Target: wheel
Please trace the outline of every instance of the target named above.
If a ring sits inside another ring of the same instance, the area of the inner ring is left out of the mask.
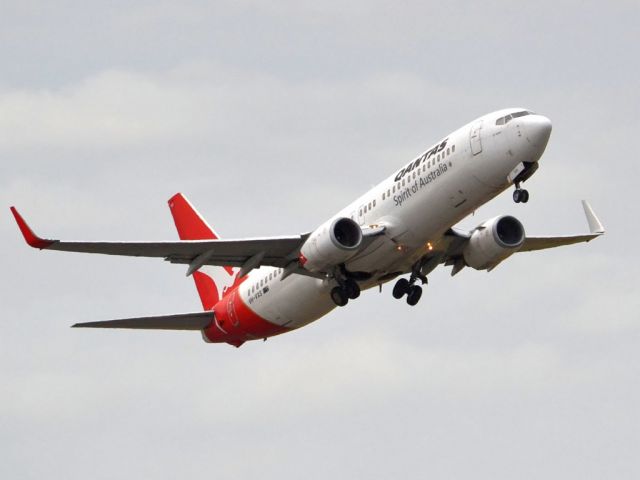
[[[529,192],[526,190],[521,190],[520,197],[520,201],[523,203],[527,203],[529,199]]]
[[[396,283],[393,289],[392,293],[394,298],[399,299],[404,295],[409,292],[410,285],[407,279],[401,278]]]
[[[336,305],[341,307],[346,305],[349,299],[345,290],[340,287],[334,287],[331,291],[330,295],[333,301]]]
[[[352,279],[346,279],[344,287],[346,292],[349,299],[355,299],[359,297],[361,292],[360,288],[356,281]]]
[[[516,189],[513,193],[513,201],[516,203],[520,203],[522,198],[521,193],[522,192],[520,189]]]
[[[419,301],[422,295],[422,288],[419,286],[412,286],[409,291],[407,298],[407,303],[411,306],[415,306]]]

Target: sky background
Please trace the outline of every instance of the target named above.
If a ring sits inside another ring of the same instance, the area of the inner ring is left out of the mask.
[[[640,271],[634,240],[640,233],[637,196],[638,174],[640,5],[637,1],[431,2],[331,1],[318,2],[55,2],[3,1],[0,11],[0,234],[3,246],[0,252],[0,477],[25,479],[214,478],[599,479],[640,478],[640,297],[637,293]],[[512,257],[490,274],[466,269],[453,279],[445,267],[434,272],[417,308],[392,299],[390,288],[367,292],[357,301],[296,332],[240,347],[204,344],[198,333],[70,330],[74,322],[198,310],[200,303],[184,268],[157,260],[38,252],[24,244],[7,207],[15,204],[42,236],[92,240],[177,240],[166,200],[178,190],[185,193],[223,237],[286,235],[308,231],[452,130],[492,110],[519,106],[544,113],[555,127],[539,171],[527,184],[532,201],[516,206],[506,192],[461,223],[470,228],[500,213],[517,215],[530,234],[569,234],[588,230],[579,200],[588,198],[607,229],[607,236],[590,244]]]

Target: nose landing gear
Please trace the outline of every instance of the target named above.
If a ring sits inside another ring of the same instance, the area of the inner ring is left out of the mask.
[[[517,184],[516,185],[516,189],[513,193],[513,199],[515,203],[527,203],[529,199],[529,192],[526,190],[521,188],[519,183]]]

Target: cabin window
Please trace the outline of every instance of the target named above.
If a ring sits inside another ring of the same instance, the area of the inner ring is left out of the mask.
[[[447,156],[450,155],[450,148],[447,148]]]
[[[371,202],[369,202],[368,206],[368,210],[371,210]]]
[[[452,145],[451,150],[453,154],[455,151],[455,145]]]
[[[377,206],[376,205],[376,201],[374,198],[373,203],[373,207]]]
[[[387,197],[390,197],[391,195],[391,191],[389,188],[387,191]]]
[[[404,188],[405,184],[405,179],[402,179],[402,185]]]
[[[383,192],[382,195],[382,200],[385,200],[386,196],[386,192]]]

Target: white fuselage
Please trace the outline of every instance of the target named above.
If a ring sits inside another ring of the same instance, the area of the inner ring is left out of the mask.
[[[327,224],[340,217],[349,217],[362,226],[385,226],[385,233],[374,239],[366,249],[346,262],[347,271],[371,273],[370,279],[360,283],[363,290],[392,280],[398,274],[409,272],[415,262],[437,246],[449,229],[483,204],[492,199],[511,185],[510,174],[519,166],[536,163],[544,150],[550,129],[550,122],[544,116],[528,113],[501,123],[500,119],[525,109],[507,109],[488,114],[452,132],[413,160],[399,167],[388,177],[328,220]],[[281,280],[283,270],[269,267],[262,267],[251,272],[238,290],[241,299],[255,314],[271,323],[291,329],[300,327],[321,317],[336,307],[328,292],[337,284],[332,278],[320,279],[302,275],[291,275]]]

